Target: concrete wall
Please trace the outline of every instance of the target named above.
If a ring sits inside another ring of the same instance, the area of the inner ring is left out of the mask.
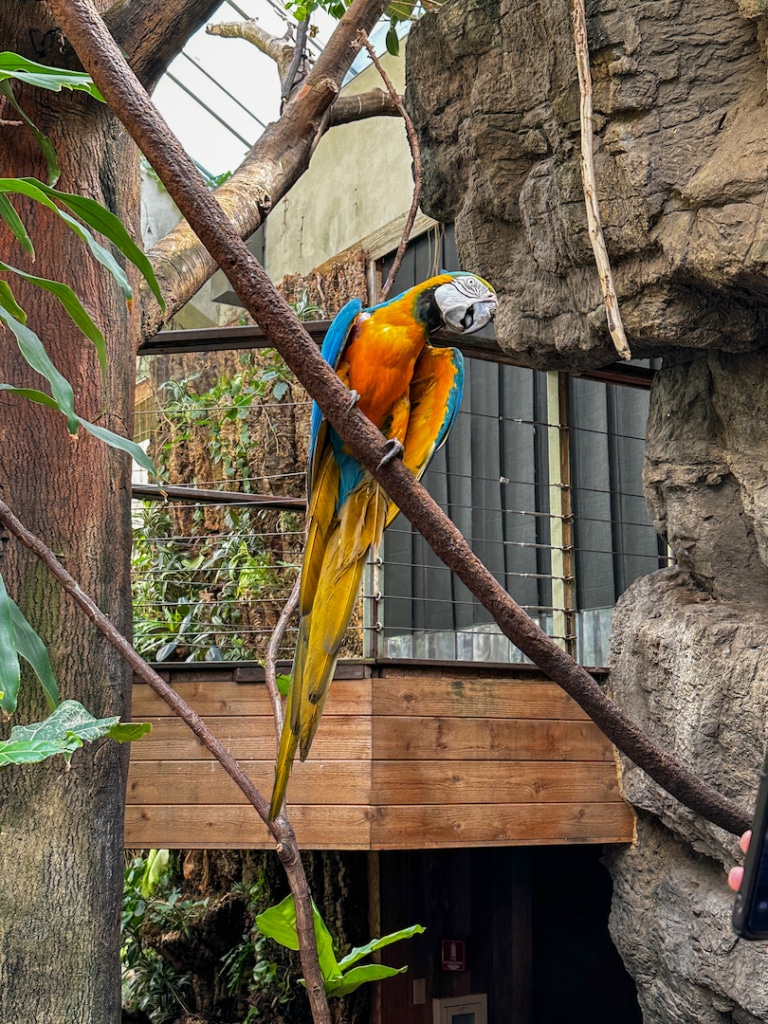
[[[266,268],[273,280],[278,281],[287,273],[308,273],[312,269],[394,219],[408,209],[412,196],[411,158],[404,125],[400,118],[379,117],[334,128],[325,135],[314,154],[310,167],[290,192],[269,215],[266,231]],[[402,39],[398,59],[386,53],[382,59],[383,66],[399,92],[404,91],[406,39]],[[376,69],[370,66],[344,88],[345,96],[384,86]]]

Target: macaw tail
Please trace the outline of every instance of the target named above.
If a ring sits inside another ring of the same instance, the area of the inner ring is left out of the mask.
[[[322,714],[344,635],[359,595],[361,579],[369,547],[381,539],[388,501],[372,478],[367,478],[347,498],[331,529],[318,531],[311,546],[310,565],[306,559],[302,570],[301,617],[290,690],[276,768],[276,778],[270,810],[270,821],[278,813],[283,801],[292,762],[298,745],[302,762],[307,757]],[[316,560],[322,554],[322,565],[318,570]]]
[[[268,820],[273,821],[279,813],[283,804],[292,765],[299,739],[292,733],[287,718],[282,731],[275,773],[275,779],[271,801]]]

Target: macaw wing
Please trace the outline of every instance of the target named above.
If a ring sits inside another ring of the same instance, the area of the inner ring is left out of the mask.
[[[326,333],[321,350],[321,355],[334,370],[338,368],[342,354],[356,320],[362,309],[361,299],[354,299],[346,303],[333,320]],[[309,457],[309,487],[310,493],[314,480],[314,456],[316,449],[321,448],[325,441],[321,428],[325,422],[324,416],[317,403],[313,402],[312,406]]]
[[[460,351],[452,348],[434,348],[426,345],[416,363],[410,391],[411,409],[404,445],[403,462],[417,479],[421,479],[435,453],[445,441],[458,413],[464,382],[464,360]],[[392,503],[387,512],[385,527],[391,523],[400,510]]]

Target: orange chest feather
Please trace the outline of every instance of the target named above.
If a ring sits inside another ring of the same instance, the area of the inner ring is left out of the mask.
[[[379,322],[375,314],[361,322],[355,334],[346,347],[339,373],[360,396],[359,408],[381,430],[402,416],[402,406],[407,400],[413,377],[415,363],[427,340],[424,329],[412,319],[409,323]],[[390,436],[394,436],[390,430],[384,430]]]

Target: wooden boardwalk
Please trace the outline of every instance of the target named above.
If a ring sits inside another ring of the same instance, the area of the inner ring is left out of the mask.
[[[617,843],[633,841],[634,815],[619,795],[613,747],[560,687],[527,671],[492,672],[460,667],[362,669],[357,665],[359,679],[336,678],[308,762],[295,764],[289,789],[290,815],[302,848],[379,850],[579,843]],[[133,745],[129,775],[125,843],[127,847],[272,848],[272,837],[234,784],[191,733],[144,683],[134,684],[133,720],[153,722],[152,734]],[[169,670],[168,678],[229,748],[267,797],[271,791],[275,751],[275,732],[264,683],[235,681],[240,672],[209,671],[202,665],[193,672]]]

